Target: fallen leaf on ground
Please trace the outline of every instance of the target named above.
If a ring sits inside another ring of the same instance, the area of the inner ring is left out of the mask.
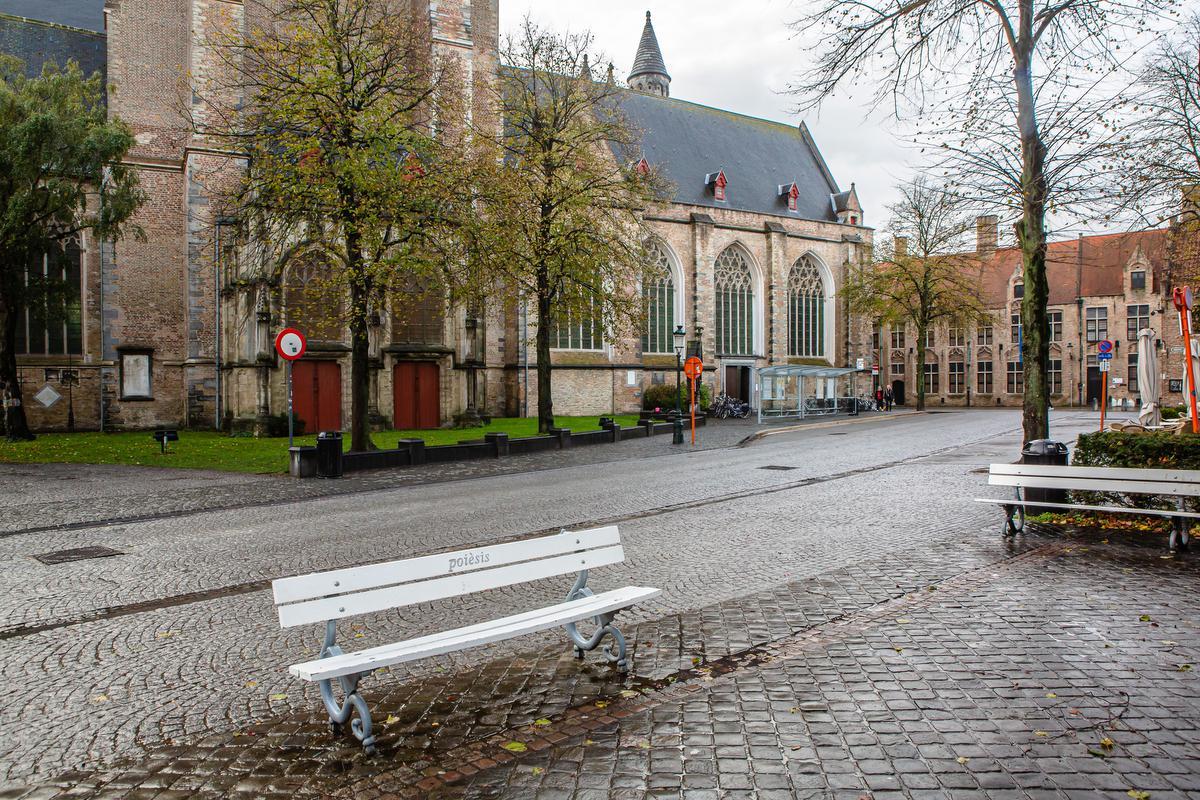
[[[105,694],[99,694],[92,697],[92,703],[102,703],[109,702],[110,698]]]
[[[534,776],[539,776],[544,772],[544,768],[535,766],[531,770],[531,774]]]
[[[285,693],[277,693],[270,695],[270,700],[282,700],[286,699],[288,695]]]
[[[1149,792],[1140,790],[1130,789],[1127,793],[1127,795],[1135,800],[1148,800],[1151,796]]]
[[[1151,618],[1148,614],[1144,614],[1139,617],[1139,621],[1146,622],[1151,622]]]
[[[257,682],[254,680],[250,680],[245,683],[246,688],[254,688],[257,686]]]
[[[970,760],[969,757],[960,756],[955,760],[960,764],[966,764]]]
[[[1099,744],[1106,749],[1110,749],[1114,746],[1115,742],[1110,738],[1106,736],[1100,740]]]
[[[534,721],[534,726],[549,726],[552,722],[546,718],[539,718]]]
[[[609,703],[606,701],[601,700],[594,703],[595,707],[600,708],[606,708]]]
[[[1051,692],[1044,695],[1048,698],[1052,699],[1057,698],[1057,694],[1053,692]]]
[[[639,692],[632,690],[627,689],[620,692],[621,696],[625,698],[630,698],[639,696],[641,694]]]
[[[1042,730],[1035,730],[1035,735],[1039,737],[1047,737],[1050,735],[1049,732]]]
[[[516,741],[511,741],[501,744],[502,748],[510,752],[518,753],[526,752],[528,748],[524,743]]]
[[[910,618],[899,618],[895,621],[899,624],[908,624],[912,621],[911,620]]]
[[[1192,670],[1192,665],[1187,663],[1178,665],[1178,670],[1182,672],[1187,672]]]

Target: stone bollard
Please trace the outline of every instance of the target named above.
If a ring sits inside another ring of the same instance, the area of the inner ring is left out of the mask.
[[[411,439],[400,439],[398,442],[398,449],[407,449],[409,453],[410,465],[422,465],[426,463],[425,452],[425,443],[423,439],[415,438]]]
[[[317,448],[313,446],[294,446],[289,448],[289,472],[292,477],[301,478],[312,478],[317,476]]]
[[[498,432],[496,433],[489,433],[485,434],[485,440],[492,445],[494,458],[508,457],[510,451],[509,438],[508,433]]]
[[[566,428],[552,427],[549,432],[550,436],[557,440],[559,449],[568,449],[571,445],[571,430]]]

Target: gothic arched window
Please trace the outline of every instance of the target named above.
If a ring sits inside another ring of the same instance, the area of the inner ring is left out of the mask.
[[[787,291],[788,323],[788,354],[792,356],[811,357],[824,357],[825,301],[823,285],[817,264],[807,255],[795,262],[789,273]]]
[[[643,305],[646,317],[646,327],[642,339],[642,349],[644,353],[674,353],[673,334],[675,326],[675,287],[668,257],[662,246],[652,242],[646,247],[655,262],[647,272],[642,282],[643,298]]]
[[[754,304],[753,281],[749,263],[741,250],[731,246],[723,251],[716,259],[714,280],[716,296],[716,348],[719,355],[752,355],[754,347]]]

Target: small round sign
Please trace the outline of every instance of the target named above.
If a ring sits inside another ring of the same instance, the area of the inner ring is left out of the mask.
[[[307,346],[306,339],[300,331],[290,328],[279,331],[275,341],[275,347],[280,356],[286,360],[291,361],[297,360],[304,355]]]
[[[1103,340],[1098,343],[1098,349],[1100,353],[1104,354],[1111,353],[1113,349],[1113,342],[1110,340]]]
[[[703,372],[703,364],[701,359],[695,355],[687,359],[684,364],[684,371],[688,378],[694,380],[699,379]]]

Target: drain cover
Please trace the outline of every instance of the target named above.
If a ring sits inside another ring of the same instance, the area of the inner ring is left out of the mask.
[[[796,469],[798,468],[793,466],[773,465],[764,466],[758,468],[760,469],[766,470],[770,470],[787,471]]]
[[[122,555],[122,552],[103,546],[92,546],[80,548],[70,549],[35,555],[32,557],[48,565],[53,565],[77,561]]]

